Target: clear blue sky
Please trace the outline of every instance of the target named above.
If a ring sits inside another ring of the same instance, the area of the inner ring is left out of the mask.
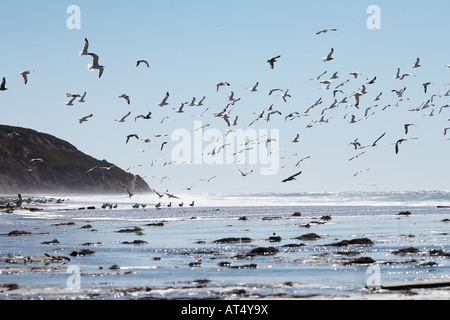
[[[305,191],[449,189],[450,132],[444,137],[443,128],[450,127],[450,107],[439,113],[440,107],[450,102],[449,96],[435,97],[432,106],[419,112],[407,111],[418,107],[434,94],[449,91],[450,76],[450,44],[448,40],[450,3],[443,1],[320,1],[205,1],[1,1],[0,8],[1,45],[0,56],[0,77],[6,76],[8,91],[0,93],[0,118],[2,124],[21,126],[48,133],[68,141],[87,154],[118,164],[123,170],[134,165],[130,172],[143,176],[152,188],[176,193],[188,186],[195,186],[191,192],[301,192]],[[226,97],[232,90],[240,100],[230,114],[230,120],[239,115],[237,128],[248,129],[247,125],[261,112],[272,104],[282,115],[274,115],[269,122],[262,120],[250,128],[279,130],[280,168],[276,175],[260,175],[260,165],[162,165],[171,159],[171,151],[177,143],[172,141],[160,151],[161,141],[168,141],[176,129],[187,129],[194,135],[194,121],[200,121],[225,134],[225,120],[212,116],[227,105]],[[328,123],[314,123],[312,128],[305,128],[309,123],[320,119],[322,109],[333,104],[333,88],[349,78],[335,99],[348,96],[349,105],[355,102],[351,94],[366,85],[368,93],[361,97],[359,109],[343,104],[324,113]],[[87,37],[90,43],[89,51],[98,54],[105,69],[102,79],[87,69],[91,57],[78,55]],[[381,30],[369,30],[365,22],[372,15],[365,12],[371,4],[381,8]],[[72,15],[65,12],[70,5],[77,5],[81,11],[81,29],[67,29],[66,20]],[[206,95],[204,106],[185,107],[185,114],[176,114],[174,109],[196,96],[197,100]],[[86,103],[67,106],[66,92],[87,93]],[[302,114],[321,97],[324,102],[310,111],[308,116],[285,122],[285,116],[294,111]],[[325,71],[322,81],[339,71],[329,90],[320,89],[326,85],[309,80]],[[362,145],[370,144],[385,132],[377,147],[355,150],[348,144],[358,138]],[[268,96],[271,88],[289,89],[291,96],[285,104],[278,92]],[[358,120],[364,116],[365,109],[375,105],[372,116],[353,124],[348,122],[353,113]],[[132,133],[153,140],[148,145],[136,140],[125,143],[126,136]],[[409,99],[396,104],[398,100],[390,90],[407,87],[404,97]],[[394,151],[395,141],[406,136],[419,138],[401,143],[398,156]],[[415,75],[401,81],[393,79],[398,69]],[[24,84],[18,72],[33,68],[28,84]],[[285,183],[281,180],[301,170],[298,181]],[[281,55],[273,70],[269,69],[266,59]],[[137,59],[148,59],[151,68],[136,67]],[[170,92],[169,105],[161,108],[156,105]],[[135,115],[153,112],[151,120],[134,119]],[[117,97],[125,92],[131,97],[131,106]],[[332,62],[321,62],[331,49],[335,49]],[[79,124],[77,119],[91,113],[95,115],[87,122]],[[416,123],[407,136],[403,130],[404,123]],[[336,27],[338,31],[315,35],[317,30]],[[218,81],[227,81],[232,85],[215,90]],[[129,111],[130,115],[124,123],[114,122]],[[421,60],[421,68],[410,68],[419,56]],[[254,172],[243,178],[236,169]],[[425,95],[422,83],[433,81]],[[363,74],[355,80],[348,73],[357,71]],[[259,85],[257,93],[248,91],[257,81]],[[153,138],[154,133],[168,134],[166,138]],[[300,158],[308,157],[299,167],[294,166]],[[379,102],[372,101],[380,92],[384,92]],[[175,117],[160,124],[164,115]],[[297,133],[301,136],[298,143],[291,143]],[[378,80],[372,85],[365,84],[375,76]],[[191,117],[208,109],[202,118]],[[208,183],[198,180],[218,176]],[[362,152],[366,152],[354,160],[348,159]],[[159,183],[164,175],[172,178]],[[434,109],[434,116],[427,115]]]

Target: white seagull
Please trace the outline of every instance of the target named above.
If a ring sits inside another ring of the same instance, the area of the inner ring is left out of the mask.
[[[99,70],[99,79],[102,75],[104,70],[104,66],[99,65],[98,59],[99,61],[99,56],[94,53],[87,53],[93,58],[93,62],[92,64],[88,64],[88,69],[91,71],[95,70]]]
[[[220,87],[226,85],[226,86],[230,86],[230,84],[228,82],[224,81],[220,82],[219,81],[216,85],[217,90],[215,91],[218,92],[219,88]]]
[[[116,119],[113,121],[121,122],[125,122],[125,120],[131,113],[131,111],[129,112],[120,119],[118,119],[120,120]]]
[[[126,100],[127,104],[130,104],[130,99],[128,95],[127,94],[123,94],[119,96],[118,97],[118,98],[122,98]]]
[[[78,54],[81,56],[90,54],[88,52],[89,43],[87,38],[85,38],[84,41],[84,45],[83,50]]]
[[[27,71],[23,71],[18,74],[22,76],[24,80],[24,84],[27,84],[28,80],[27,75],[35,71],[32,70],[25,70]]]
[[[184,111],[183,112],[184,103],[181,103],[181,106],[177,109],[174,108],[174,111],[175,109],[177,113],[183,113]]]
[[[84,92],[84,93],[80,98],[78,101],[78,102],[83,103],[86,101],[84,100],[86,95],[86,92]]]
[[[89,114],[91,115],[88,115],[79,119],[78,120],[80,124],[86,121],[93,116],[93,114]]]
[[[411,67],[413,68],[417,68],[422,66],[418,63],[420,63],[420,59],[418,58],[417,58],[413,66]]]
[[[259,82],[255,82],[257,83],[251,88],[248,88],[250,92],[256,92],[257,90],[257,88],[259,84]]]
[[[287,97],[291,97],[290,93],[289,95],[288,93],[289,89],[288,89],[283,93],[282,97],[285,102],[287,102],[286,99]]]
[[[160,101],[162,102],[157,105],[161,107],[162,107],[166,105],[168,105],[167,101],[169,97],[169,92],[166,92],[166,94],[162,101]]]
[[[334,53],[334,48],[331,48],[330,52],[329,53],[326,57],[323,57],[323,62],[325,62],[333,60],[335,58],[332,58],[332,54]]]
[[[65,103],[66,105],[71,106],[72,106],[74,101],[77,97],[81,97],[80,96],[79,94],[67,94],[68,97],[71,97],[71,100]]]

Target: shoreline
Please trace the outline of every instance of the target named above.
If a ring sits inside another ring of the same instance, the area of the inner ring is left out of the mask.
[[[405,206],[334,206],[220,207],[218,211],[216,207],[152,208],[132,208],[133,199],[118,197],[124,201],[117,209],[103,209],[96,204],[92,209],[78,210],[84,204],[79,202],[49,203],[30,205],[35,211],[14,210],[10,213],[3,213],[0,228],[0,299],[81,299],[128,299],[263,300],[312,300],[449,299],[449,278],[448,215],[450,210],[427,206],[398,211]],[[380,290],[371,291],[365,288],[373,267],[381,273]],[[81,285],[79,290],[72,289],[67,282],[73,274],[68,271],[75,271]],[[418,288],[425,285],[431,288]]]

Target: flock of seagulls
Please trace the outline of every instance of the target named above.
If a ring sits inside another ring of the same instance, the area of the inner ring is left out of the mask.
[[[388,104],[380,106],[383,98],[387,96],[390,92],[371,92],[370,88],[378,82],[381,77],[373,75],[361,81],[363,74],[358,71],[347,72],[347,77],[335,84],[335,81],[343,77],[343,73],[335,70],[327,78],[328,69],[310,80],[322,85],[319,89],[330,93],[330,97],[333,102],[317,111],[320,115],[317,120],[312,120],[306,125],[305,130],[320,124],[327,124],[332,117],[327,115],[337,109],[344,110],[343,118],[351,125],[367,119],[375,114],[376,110],[384,111],[409,100],[405,95],[407,91],[407,86],[403,84],[408,77],[417,77],[411,72],[401,72],[401,68],[397,68],[394,79],[400,83],[399,88],[390,90],[391,95],[397,99],[396,104]],[[238,125],[250,127],[261,121],[270,122],[273,118],[281,116],[285,124],[301,118],[312,116],[315,110],[320,108],[325,102],[326,95],[322,96],[312,104],[306,106],[303,112],[298,105],[292,113],[275,108],[273,104],[266,108],[251,112],[256,116],[251,122],[241,125],[241,114],[234,114],[235,110],[239,110],[238,104],[242,103],[241,97],[237,97],[235,89],[226,93],[223,102],[226,106],[220,111],[211,113],[212,117],[222,119],[227,134],[233,131]],[[165,116],[160,121],[161,126],[166,119],[175,119],[176,114],[186,113],[193,109],[203,106],[206,102],[206,96],[194,97],[175,103],[175,107],[166,108],[174,103],[169,102],[170,94],[168,90],[157,106],[167,111]],[[347,160],[356,161],[367,154],[365,148],[372,148],[377,146],[387,133],[380,132],[372,142],[365,145],[357,138],[347,143],[358,153]],[[98,70],[98,78],[102,77],[106,67],[100,64],[98,55],[89,51],[89,41],[85,37],[83,49],[79,52],[79,56],[86,56],[92,58],[92,64],[88,64],[87,68],[91,71]],[[435,92],[419,106],[408,111],[428,111],[432,109],[426,116],[434,116],[435,99],[450,96],[450,89],[446,92]],[[410,122],[402,124],[405,136],[397,139],[393,143],[396,156],[400,151],[400,145],[410,140],[418,140],[418,138],[408,136],[416,125]],[[132,139],[146,144],[165,137],[169,135],[154,132],[153,136],[140,139],[138,134],[132,133],[126,136],[125,143],[130,144]],[[234,155],[253,149],[257,144],[264,143],[267,147],[274,139],[267,137],[261,137],[249,141],[239,150],[235,151]],[[288,89],[272,88],[264,94],[281,97],[280,103],[288,104],[291,94]],[[69,100],[64,105],[73,106],[76,102],[81,103],[85,102],[87,91],[82,94],[74,93],[65,94]],[[215,84],[216,88],[216,94],[223,94],[222,90],[230,90],[231,84],[227,81],[220,81]],[[257,81],[245,89],[252,94],[263,94],[260,81]],[[328,66],[333,64],[335,49],[331,48],[329,53],[321,59]],[[345,92],[345,86],[351,81],[359,81],[360,87],[357,91]],[[293,182],[297,180],[304,170],[298,171],[281,180],[282,183]],[[281,54],[267,60],[270,69],[275,70],[276,63],[280,62]],[[428,95],[431,87],[436,84],[432,81],[428,81],[421,84],[424,94]],[[151,110],[147,113],[134,116],[135,123],[138,119],[147,120],[153,119]],[[137,59],[136,67],[151,68],[147,59]],[[26,85],[33,70],[26,70],[19,73]],[[255,170],[239,169],[235,171],[242,177],[246,177],[252,174]],[[288,140],[294,146],[302,141],[300,132]],[[127,105],[132,105],[132,100],[128,94],[124,93],[117,97],[124,100]],[[113,121],[120,123],[126,122],[131,115],[131,111]],[[167,191],[163,193],[152,190],[159,197],[178,198]],[[225,149],[226,144],[212,150],[209,154],[215,156]],[[422,68],[421,61],[418,57],[410,68],[416,70]],[[156,159],[152,161],[151,166],[158,162],[162,162],[166,166],[174,163],[166,159]],[[339,30],[334,28],[318,30],[315,35],[320,35]],[[90,114],[78,119],[80,125],[92,118],[94,114]],[[157,151],[162,152],[169,141],[160,141]],[[7,91],[6,78],[3,77],[0,86],[0,91]],[[296,159],[296,168],[311,156]],[[439,107],[439,115],[445,109],[450,107],[448,103]],[[202,118],[210,108],[209,106],[199,115],[190,116]],[[198,180],[203,183],[208,183],[217,176]],[[127,187],[122,186],[130,198],[134,195]],[[450,125],[443,128],[444,137],[450,130]],[[212,124],[209,122],[196,130],[203,130]],[[300,153],[296,153],[283,158],[297,158]],[[356,171],[354,177],[370,169]],[[161,184],[171,176],[164,176],[161,180]],[[374,105],[368,106],[367,100],[373,101]],[[192,190],[193,186],[188,186],[185,190]],[[357,117],[359,112],[363,112],[363,116]],[[90,172],[96,168],[92,168],[85,172]],[[450,68],[449,64],[444,68]],[[160,202],[157,207],[161,206]]]

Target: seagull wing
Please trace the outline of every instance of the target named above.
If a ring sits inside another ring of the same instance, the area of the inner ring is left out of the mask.
[[[0,90],[5,90],[6,88],[6,78],[4,77],[3,76],[2,81],[0,85]]]
[[[330,60],[333,53],[334,53],[334,49],[332,48],[329,53],[327,57],[327,60]]]
[[[93,59],[93,67],[99,67],[98,60],[99,60],[99,56],[97,54],[93,53],[88,53]]]

